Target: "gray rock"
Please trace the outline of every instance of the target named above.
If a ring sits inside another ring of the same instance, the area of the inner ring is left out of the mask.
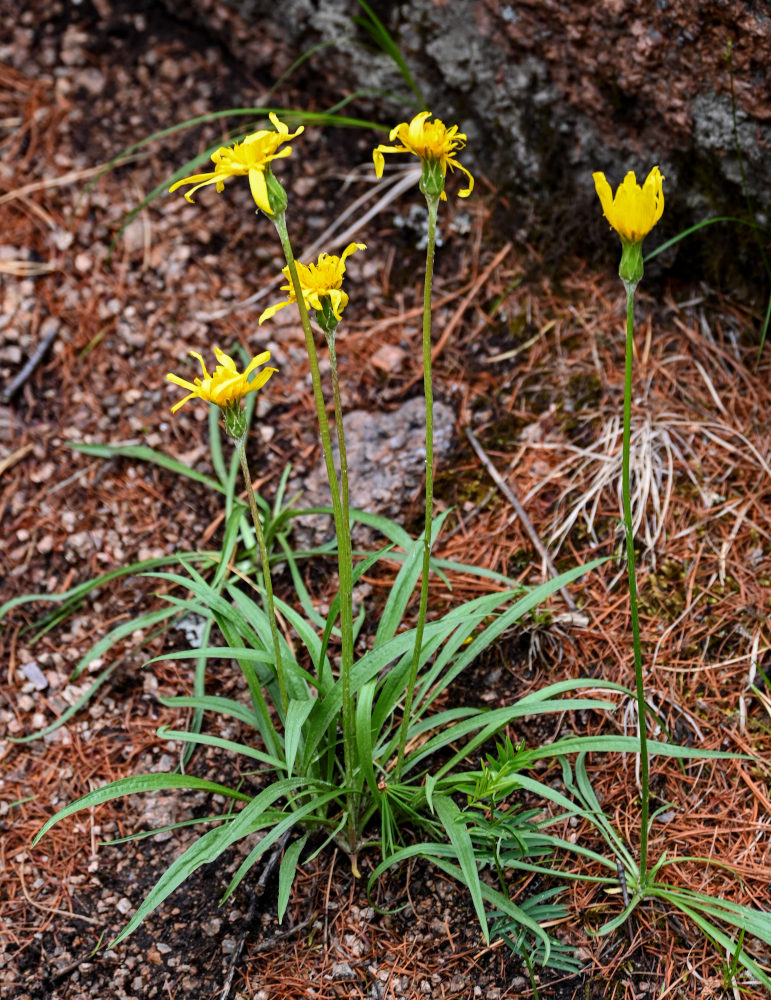
[[[604,5],[491,0],[412,0],[408,3],[375,6],[429,105],[440,118],[458,123],[469,138],[461,162],[489,177],[500,189],[537,197],[541,214],[565,228],[571,217],[587,245],[586,218],[595,219],[597,244],[607,235],[597,216],[592,170],[604,170],[614,187],[630,168],[643,175],[657,162],[666,176],[669,197],[677,190],[682,222],[709,214],[744,211],[733,131],[729,65],[724,55],[730,39],[739,139],[749,191],[761,217],[771,206],[771,132],[767,80],[771,48],[768,7],[749,0],[724,0],[719,6],[695,0],[610,0]],[[196,17],[218,32],[237,60],[266,67],[266,40],[272,41],[269,72],[278,78],[301,53],[328,42],[310,62],[344,94],[359,89],[380,94],[374,99],[359,98],[355,107],[388,124],[411,116],[399,97],[410,93],[393,60],[373,46],[364,29],[352,20],[363,12],[356,0],[225,0],[224,5],[201,0],[163,0],[180,18]]]
[[[392,412],[353,411],[343,416],[349,471],[350,507],[398,519],[415,493],[423,488],[425,469],[425,404],[422,397],[414,397]],[[289,495],[303,491],[295,506],[302,508],[331,505],[331,500],[323,456],[305,480],[294,479],[290,484]],[[295,519],[295,539],[303,546],[317,545],[335,536],[331,516],[314,515]],[[453,412],[446,404],[434,400],[434,459],[440,461],[450,452],[453,430]],[[372,538],[372,533],[357,526],[353,536],[359,545]],[[339,473],[339,451],[333,437],[335,463]]]

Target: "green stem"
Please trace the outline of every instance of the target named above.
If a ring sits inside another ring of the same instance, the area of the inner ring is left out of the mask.
[[[431,303],[436,231],[436,222],[439,197],[426,194],[428,210],[428,232],[424,295],[423,322],[423,355],[426,437],[426,473],[424,539],[419,610],[411,666],[399,736],[399,744],[395,778],[400,780],[422,647],[424,628],[427,609],[432,527],[433,489],[433,405],[431,339]]]
[[[643,881],[647,876],[648,823],[649,809],[649,763],[647,743],[646,704],[643,677],[634,545],[634,536],[631,507],[630,472],[631,414],[634,315],[634,294],[636,283],[625,283],[627,294],[627,316],[623,418],[622,461],[622,497],[626,542],[628,581],[632,630],[640,744],[641,794],[640,875]]]
[[[280,646],[280,641],[276,619],[269,560],[260,518],[257,507],[245,450],[246,433],[235,439],[246,488],[247,495],[260,553],[266,598],[266,613],[269,620],[281,700],[284,716],[288,707],[288,696]]]
[[[336,431],[339,451],[342,525],[348,529],[338,533],[339,564],[345,566],[346,587],[342,586],[344,575],[340,570],[341,625],[343,640],[343,652],[341,664],[341,684],[346,787],[353,788],[353,764],[356,752],[355,705],[351,692],[351,670],[353,662],[353,636],[352,581],[353,577],[352,548],[350,530],[349,477],[335,344],[335,328],[326,335],[329,352]],[[352,798],[349,803],[355,810],[357,805]]]
[[[272,217],[284,252],[292,285],[295,295],[305,338],[321,439],[330,489],[337,540],[340,601],[341,656],[341,682],[343,694],[342,722],[343,730],[345,784],[347,790],[348,836],[350,850],[355,852],[357,835],[355,816],[354,763],[356,746],[355,731],[355,706],[350,695],[350,678],[353,662],[352,580],[350,522],[344,514],[335,466],[314,338],[286,226],[285,213],[279,213]],[[340,425],[339,440],[342,457],[344,446]]]

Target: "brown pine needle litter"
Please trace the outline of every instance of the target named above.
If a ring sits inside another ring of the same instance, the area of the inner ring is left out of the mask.
[[[206,433],[199,414],[184,415],[184,431],[167,425],[168,396],[159,387],[170,362],[198,343],[202,315],[215,316],[220,342],[248,344],[239,313],[222,314],[223,298],[244,302],[254,290],[254,260],[228,248],[216,264],[207,249],[228,210],[221,204],[193,222],[192,247],[171,227],[155,227],[156,206],[130,228],[108,267],[106,218],[133,207],[124,172],[102,175],[88,192],[77,182],[94,167],[75,141],[57,133],[73,108],[31,77],[3,66],[2,153],[14,174],[3,179],[4,239],[14,254],[3,262],[5,311],[14,313],[18,350],[0,360],[2,384],[13,378],[52,320],[59,328],[49,354],[0,415],[0,512],[5,540],[0,560],[5,599],[31,592],[59,592],[110,568],[206,543],[221,531],[220,506],[208,490],[148,465],[77,455],[65,441],[146,442],[208,472]],[[757,317],[712,289],[691,302],[656,301],[648,289],[639,295],[640,331],[635,389],[636,513],[640,527],[641,616],[648,690],[662,727],[677,743],[748,754],[735,762],[652,760],[654,807],[666,806],[652,826],[651,854],[683,859],[667,868],[670,881],[762,909],[771,897],[771,626],[771,351],[753,368]],[[618,281],[578,263],[559,288],[537,269],[536,253],[521,242],[489,246],[481,237],[487,209],[482,198],[467,208],[471,233],[445,252],[436,287],[435,393],[458,414],[453,459],[436,470],[439,507],[453,506],[435,555],[478,564],[537,584],[548,576],[522,522],[483,469],[462,431],[470,426],[560,569],[603,553],[613,558],[571,588],[580,616],[555,597],[548,620],[506,637],[490,662],[480,665],[475,686],[491,705],[563,677],[584,675],[631,685],[632,665],[618,526],[619,407],[623,352]],[[144,969],[138,996],[215,996],[236,917],[216,908],[227,874],[209,870],[189,900],[175,898],[116,956],[90,958],[103,930],[107,941],[139,902],[149,877],[189,842],[187,830],[105,849],[100,841],[207,814],[205,796],[112,803],[62,823],[32,852],[32,835],[58,806],[118,776],[177,765],[178,746],[157,740],[155,730],[181,721],[156,698],[191,691],[191,673],[182,660],[142,665],[168,647],[157,637],[138,653],[128,641],[109,654],[122,662],[91,704],[49,737],[27,743],[0,742],[3,796],[0,805],[0,985],[21,994],[44,982],[69,1000],[90,996],[88,975],[96,963],[115,970],[128,957]],[[236,988],[247,997],[447,997],[530,995],[529,981],[500,942],[486,948],[457,889],[426,866],[409,866],[379,884],[371,901],[343,863],[326,852],[304,869],[281,929],[269,910],[247,940]],[[584,931],[619,911],[620,895],[577,881],[567,892],[575,918],[558,930],[584,957],[592,996],[612,995],[703,998],[727,995],[713,947],[676,915],[648,907],[634,911],[633,937],[592,938]],[[25,605],[10,614],[0,634],[3,732],[17,738],[48,724],[77,699],[93,677],[68,680],[75,662],[109,628],[154,605],[158,581],[124,577],[102,587],[84,607],[31,644],[35,609]],[[421,287],[404,285],[397,260],[375,258],[376,230],[369,231],[371,261],[358,265],[359,295],[351,300],[338,348],[347,408],[388,409],[399,405],[421,377],[415,345]],[[287,461],[302,475],[318,458],[297,331],[279,328],[283,393],[260,419],[264,496],[271,498]],[[638,810],[635,759],[596,757],[588,769],[603,808],[632,847]],[[565,715],[558,733],[636,732],[635,713],[623,706],[613,717]],[[204,926],[208,965],[191,972],[183,949],[163,951],[167,935],[179,946],[185,925]],[[498,586],[490,580],[463,576],[449,593],[439,578],[430,581],[434,608]],[[541,976],[541,997],[584,996],[584,984],[569,985]],[[143,191],[157,184],[159,165],[142,161],[130,166]],[[372,336],[402,359],[393,369],[372,360]],[[203,754],[194,773],[217,778],[226,761]],[[592,832],[577,825],[563,834],[601,851]],[[223,667],[219,692],[239,696],[238,680]],[[232,246],[248,238],[238,219],[230,218]],[[381,569],[366,578],[375,589],[389,582]],[[260,274],[273,275],[276,261],[260,259]],[[529,739],[525,722],[510,737]],[[542,889],[527,878],[517,891]],[[308,581],[324,600],[322,581]],[[752,952],[768,968],[771,955]],[[118,150],[95,153],[101,163]]]

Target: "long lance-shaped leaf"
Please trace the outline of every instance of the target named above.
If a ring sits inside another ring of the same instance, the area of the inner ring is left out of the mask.
[[[468,889],[486,942],[489,943],[489,931],[483,902],[481,884],[473,845],[464,819],[459,808],[449,796],[438,795],[433,797],[433,806],[453,847],[463,875],[463,881]]]
[[[414,591],[422,569],[423,545],[423,532],[411,546],[407,558],[399,571],[383,608],[374,642],[376,646],[393,636],[402,622],[407,604]],[[433,543],[450,511],[447,510],[434,519],[431,528],[431,538]]]
[[[160,726],[157,731],[158,738],[162,740],[176,740],[192,744],[217,747],[232,753],[245,756],[264,764],[269,768],[279,771],[284,768],[284,762],[279,758],[245,744],[204,733],[185,730],[175,730],[165,726]]]
[[[373,871],[368,881],[368,892],[382,874],[390,868],[416,856],[424,858],[457,881],[464,884],[463,870],[445,859],[456,857],[454,846],[439,842],[423,842],[400,849],[382,861]],[[541,940],[548,956],[550,942],[547,934],[524,910],[501,893],[491,888],[485,882],[480,882],[481,893],[484,899],[506,914]]]
[[[48,614],[39,625],[38,637],[65,617],[90,593],[113,580],[128,575],[145,573],[158,568],[181,562],[194,561],[213,563],[217,561],[219,552],[203,552],[181,553],[135,562],[123,567],[113,570],[59,593],[39,593],[17,596],[0,605],[0,620],[10,611],[17,607],[32,603],[46,603],[63,604],[65,608],[58,608]]]
[[[32,844],[33,848],[51,827],[75,812],[132,794],[177,789],[206,791],[247,802],[251,801],[251,796],[239,792],[219,783],[179,773],[155,773],[121,778],[85,795],[63,808],[48,820],[34,837]]]
[[[164,608],[125,622],[111,631],[91,648],[81,659],[73,670],[72,679],[76,679],[94,660],[102,657],[115,644],[138,629],[148,628],[177,614],[176,608]],[[106,667],[96,678],[86,691],[53,722],[41,729],[23,737],[8,737],[13,742],[23,743],[42,738],[57,730],[85,706],[123,661],[123,657],[119,657]],[[149,641],[151,636],[147,636],[144,641]]]
[[[714,924],[707,916],[732,923],[741,929],[744,925],[734,920],[729,920],[723,912],[702,905],[697,907],[693,901],[688,900],[677,890],[667,887],[667,889],[655,888],[649,890],[648,895],[658,897],[675,906],[688,916],[706,935],[724,948],[727,954],[736,952],[736,942],[727,936],[722,929]],[[767,990],[771,991],[771,979],[755,960],[741,947],[738,952],[737,959]],[[769,936],[761,938],[769,943]],[[756,933],[750,930],[749,933]]]
[[[107,458],[121,457],[134,459],[152,464],[182,476],[201,483],[218,492],[223,493],[225,489],[217,480],[166,454],[144,445],[96,444],[90,444],[72,441],[66,443],[74,450],[88,455]]]
[[[533,588],[493,621],[465,647],[462,653],[452,660],[451,666],[446,673],[448,684],[470,663],[479,657],[505,630],[518,621],[558,590],[594,569],[607,560],[600,557],[582,566],[575,567],[544,583]],[[440,655],[439,659],[444,667],[445,657]],[[448,653],[447,662],[451,658]]]
[[[301,823],[303,819],[322,807],[327,803],[344,795],[344,789],[337,788],[320,794],[316,792],[312,795],[311,800],[300,806],[294,808],[274,825],[243,861],[228,886],[223,897],[222,902],[226,901],[237,887],[252,866],[267,849],[291,829]]]

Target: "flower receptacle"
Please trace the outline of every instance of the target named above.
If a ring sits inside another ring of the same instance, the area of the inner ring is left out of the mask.
[[[244,437],[246,430],[246,413],[239,401],[232,401],[221,407],[221,409],[224,419],[226,433],[232,439],[237,441]]]
[[[642,241],[633,242],[622,240],[622,254],[619,269],[619,275],[626,286],[632,285],[636,286],[642,278],[644,270],[643,265]]]
[[[265,179],[267,191],[267,197],[271,212],[267,212],[263,206],[259,207],[268,217],[272,217],[282,214],[286,211],[288,200],[287,192],[283,186],[268,167],[265,171]]]
[[[422,160],[422,173],[420,183],[420,188],[425,197],[433,200],[442,198],[444,193],[445,181],[445,176],[441,162],[432,157],[428,157]]]

